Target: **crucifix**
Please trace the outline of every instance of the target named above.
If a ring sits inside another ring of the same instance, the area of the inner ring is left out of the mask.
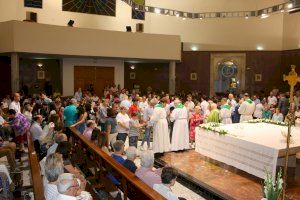
[[[286,195],[287,175],[288,164],[289,150],[291,135],[291,126],[295,121],[294,98],[294,88],[300,80],[300,78],[295,70],[296,66],[295,65],[291,65],[291,70],[287,76],[285,75],[283,75],[283,79],[284,81],[288,81],[288,83],[290,87],[290,97],[289,101],[290,103],[289,112],[287,116],[288,123],[288,127],[287,142],[285,158],[284,174],[283,179],[283,190],[282,199],[284,200]]]

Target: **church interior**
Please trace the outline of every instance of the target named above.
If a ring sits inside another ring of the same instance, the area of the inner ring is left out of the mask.
[[[218,199],[257,200],[300,199],[300,0],[0,0],[0,199],[66,200],[71,199],[118,199],[187,200]]]

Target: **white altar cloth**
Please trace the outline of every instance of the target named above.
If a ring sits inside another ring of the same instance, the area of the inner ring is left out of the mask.
[[[284,150],[286,147],[286,140],[281,131],[287,132],[287,128],[288,127],[264,123],[240,123],[236,124],[220,125],[217,129],[225,130],[229,133],[226,135],[219,135],[219,133],[197,127],[196,129],[195,144],[195,151],[205,156],[237,168],[260,178],[265,178],[266,170],[270,172],[275,178],[278,154],[280,150]],[[292,137],[293,143],[289,146],[294,147],[300,147],[300,129],[293,127],[292,130]]]

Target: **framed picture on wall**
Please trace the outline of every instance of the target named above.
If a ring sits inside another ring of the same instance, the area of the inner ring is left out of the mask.
[[[130,79],[135,79],[136,77],[136,76],[135,72],[130,72]]]
[[[197,80],[197,73],[190,73],[190,80]]]
[[[255,82],[261,82],[262,80],[262,74],[255,74]]]
[[[45,71],[37,71],[37,79],[42,80],[40,79],[45,79]]]

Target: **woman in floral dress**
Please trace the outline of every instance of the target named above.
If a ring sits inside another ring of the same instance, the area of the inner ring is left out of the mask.
[[[190,141],[192,147],[195,141],[195,129],[198,125],[203,123],[203,116],[201,114],[201,108],[200,106],[196,106],[193,114],[191,115],[190,120],[190,132],[189,137],[190,135]]]

